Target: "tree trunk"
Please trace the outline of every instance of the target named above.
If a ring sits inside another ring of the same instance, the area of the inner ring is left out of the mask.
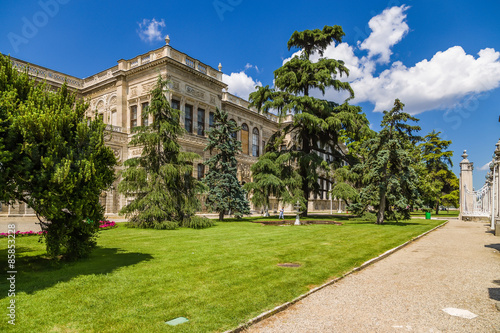
[[[223,221],[224,217],[224,212],[222,211],[220,212],[219,213],[219,221]]]
[[[439,213],[439,200],[437,200],[436,203],[436,215],[440,214]]]
[[[383,224],[384,222],[384,215],[386,203],[386,192],[384,189],[380,194],[380,203],[379,210],[377,214],[377,224]]]
[[[304,217],[308,217],[308,205],[310,189],[309,184],[307,180],[309,170],[308,166],[301,164],[300,167],[300,174],[302,181],[302,190],[305,201],[305,209],[301,215]],[[303,135],[302,138],[302,151],[304,155],[310,154],[311,150],[309,142],[309,137],[308,139],[307,135]]]

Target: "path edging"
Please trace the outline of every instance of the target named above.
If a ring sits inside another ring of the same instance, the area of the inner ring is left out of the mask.
[[[335,283],[352,274],[361,270],[398,251],[413,242],[442,227],[450,221],[448,220],[443,223],[424,233],[411,239],[403,244],[391,249],[376,257],[365,262],[359,266],[351,270],[339,277],[332,280],[328,281],[322,285],[312,289],[306,293],[299,296],[289,302],[284,303],[253,318],[234,329],[225,331],[224,333],[239,333],[253,325],[270,317],[284,310],[310,295],[326,287]]]

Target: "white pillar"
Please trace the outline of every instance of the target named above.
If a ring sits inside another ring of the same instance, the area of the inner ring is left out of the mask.
[[[462,218],[464,212],[468,212],[472,211],[473,207],[473,200],[468,195],[466,189],[471,192],[473,189],[472,175],[473,167],[473,163],[467,159],[468,156],[465,149],[462,155],[463,159],[460,163],[460,187],[459,191],[460,195],[460,218]]]

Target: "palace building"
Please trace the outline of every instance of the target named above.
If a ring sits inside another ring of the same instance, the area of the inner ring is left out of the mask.
[[[259,114],[255,109],[249,108],[249,102],[227,92],[227,85],[222,80],[222,65],[216,69],[171,47],[168,35],[165,46],[128,60],[119,59],[117,65],[84,79],[78,78],[19,60],[11,57],[13,65],[23,71],[27,65],[29,74],[38,80],[44,80],[49,84],[56,88],[67,82],[68,87],[77,92],[78,96],[87,100],[90,105],[87,117],[101,117],[107,125],[107,131],[110,135],[106,137],[108,146],[112,149],[118,161],[117,173],[122,167],[124,160],[141,155],[141,148],[128,146],[134,127],[149,123],[153,120],[143,116],[143,111],[149,104],[151,90],[160,75],[170,81],[169,99],[173,108],[181,109],[181,123],[187,132],[180,140],[181,147],[185,151],[197,153],[202,158],[194,164],[194,176],[200,178],[204,177],[205,169],[203,163],[209,156],[209,152],[204,151],[207,141],[207,132],[213,125],[213,117],[216,107],[227,111],[230,119],[234,120],[241,129],[236,138],[242,142],[242,154],[238,155],[238,178],[241,183],[251,181],[250,167],[263,152],[270,137],[278,128],[279,122],[277,116]],[[326,179],[318,180],[321,190],[319,195],[312,196],[309,205],[309,211],[338,209],[339,201],[330,199],[327,193],[331,188],[331,182]],[[117,192],[118,178],[111,188],[102,194],[101,201],[107,215],[116,215],[129,199]],[[33,210],[21,203],[8,206],[3,206],[0,210],[0,215],[19,216],[34,214]],[[270,208],[274,210],[278,210],[278,202],[274,202]],[[292,121],[290,115],[284,122]],[[251,207],[259,212],[261,207]]]

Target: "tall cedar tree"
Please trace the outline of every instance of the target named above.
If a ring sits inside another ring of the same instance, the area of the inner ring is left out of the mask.
[[[251,200],[254,205],[264,207],[265,216],[269,216],[270,198],[273,197],[277,200],[286,203],[294,204],[298,201],[303,202],[302,192],[300,191],[301,185],[301,178],[296,169],[290,153],[281,153],[274,151],[269,151],[259,157],[258,161],[252,165],[251,169],[253,181],[245,184],[243,187],[251,196]]]
[[[391,218],[395,218],[398,212],[402,212],[405,218],[409,218],[409,206],[419,198],[418,187],[418,176],[415,170],[416,159],[413,153],[413,147],[421,139],[413,133],[419,131],[421,127],[407,124],[408,120],[415,121],[419,120],[402,111],[405,105],[396,98],[392,111],[385,111],[381,124],[382,128],[376,137],[366,142],[367,150],[367,158],[362,168],[365,172],[365,186],[361,192],[361,202],[365,208],[369,205],[374,206],[377,211],[377,224],[383,224],[386,214]]]
[[[44,235],[48,254],[53,257],[62,255],[68,259],[75,259],[87,256],[96,245],[95,237],[99,229],[99,221],[104,219],[103,208],[99,202],[99,195],[110,186],[114,179],[114,168],[116,160],[111,150],[105,146],[104,134],[105,126],[100,119],[86,120],[85,115],[88,105],[76,99],[75,94],[71,93],[65,84],[55,92],[50,90],[46,84],[35,84],[26,73],[19,73],[11,67],[10,59],[0,56],[0,105],[2,148],[7,148],[9,152],[1,151],[1,186],[2,200],[9,202],[16,200],[25,203],[34,209],[40,221],[42,229],[48,232]]]
[[[310,96],[310,92],[321,92],[324,96],[326,89],[331,89],[341,92],[347,92],[351,99],[355,95],[348,82],[341,82],[338,78],[349,73],[343,61],[331,59],[322,58],[324,50],[332,43],[341,43],[344,32],[340,26],[325,26],[322,30],[318,29],[299,32],[294,32],[288,42],[288,49],[297,48],[301,50],[300,55],[294,57],[274,72],[275,88],[266,87],[258,87],[256,91],[250,94],[251,106],[255,106],[260,112],[267,113],[276,109],[281,120],[293,113],[293,121],[285,124],[274,136],[278,139],[290,138],[287,149],[292,154],[297,165],[302,179],[303,215],[307,216],[307,202],[311,192],[319,193],[318,177],[327,166],[318,153],[326,153],[332,156],[329,160],[339,165],[342,160],[352,163],[356,160],[349,152],[342,148],[341,132],[350,133],[356,137],[368,129],[368,122],[360,108],[349,105],[347,101],[340,105]],[[314,62],[311,57],[317,55],[321,58]]]
[[[233,121],[228,120],[228,115],[226,111],[216,109],[214,116],[214,127],[209,131],[208,138],[208,143],[204,151],[209,150],[211,155],[216,150],[216,154],[212,156],[204,163],[209,169],[203,181],[208,188],[208,192],[206,203],[209,209],[219,213],[219,221],[223,220],[225,213],[230,211],[237,215],[250,214],[249,204],[246,198],[246,192],[242,187],[237,178],[237,163],[236,156],[241,150],[241,142],[235,139],[234,135],[239,129]]]
[[[439,209],[440,205],[449,203],[456,206],[458,201],[458,179],[454,173],[449,169],[453,166],[451,158],[454,152],[447,150],[452,142],[448,140],[442,140],[439,136],[440,132],[433,131],[424,137],[424,142],[419,145],[422,156],[422,160],[425,166],[426,176],[422,180],[428,184],[426,188],[431,190],[425,192],[425,198],[430,207],[434,206],[435,210],[435,214],[439,214]]]
[[[159,76],[156,84],[151,93],[151,103],[143,116],[147,117],[151,115],[154,121],[148,126],[138,126],[130,144],[134,146],[143,147],[141,156],[129,159],[124,163],[126,168],[122,175],[122,180],[119,185],[119,191],[127,196],[135,199],[121,210],[129,219],[132,224],[142,228],[173,229],[184,224],[189,224],[200,204],[195,195],[203,188],[201,183],[192,176],[194,160],[199,158],[198,154],[187,152],[181,152],[178,139],[185,131],[180,124],[180,111],[172,108],[167,100],[166,95],[168,82]]]

